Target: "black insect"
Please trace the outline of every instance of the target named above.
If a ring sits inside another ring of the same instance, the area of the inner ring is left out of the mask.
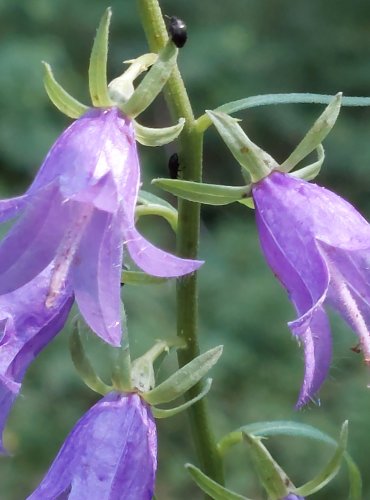
[[[178,173],[180,169],[179,166],[179,158],[177,153],[175,153],[170,156],[168,163],[168,167],[169,173],[171,179],[177,179],[178,177]]]
[[[183,47],[185,45],[187,38],[187,29],[186,25],[184,21],[174,16],[169,17],[168,27],[167,25],[168,32],[174,44],[179,48]]]

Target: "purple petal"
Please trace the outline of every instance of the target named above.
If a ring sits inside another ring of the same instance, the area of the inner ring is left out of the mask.
[[[71,277],[77,303],[84,318],[91,328],[105,341],[115,346],[120,345],[121,333],[121,311],[120,288],[122,265],[122,235],[119,222],[116,217],[102,211],[95,210],[83,237],[74,261]]]
[[[38,354],[63,327],[73,302],[71,292],[67,289],[61,294],[53,307],[49,308],[45,307],[45,301],[49,288],[51,266],[32,281],[11,293],[0,296],[0,319],[2,327],[2,337],[0,343],[0,433],[1,436],[10,409],[19,391],[25,371]],[[0,441],[1,450],[3,451],[2,442]]]
[[[26,205],[29,199],[28,195],[27,194],[9,199],[0,200],[0,222],[4,222],[12,218],[18,214]]]
[[[64,235],[67,222],[73,215],[68,204],[62,204],[57,191],[54,186],[49,186],[39,192],[37,196],[33,196],[32,201],[27,207],[23,215],[11,229],[0,245],[0,294],[8,293],[24,285],[48,266],[56,253],[57,248]]]
[[[130,119],[126,117],[116,108],[107,109],[92,109],[72,124],[58,139],[50,150],[35,180],[30,189],[31,194],[52,181],[58,180],[61,192],[63,198],[94,203],[96,195],[99,199],[95,207],[109,211],[116,210],[121,199],[121,187],[130,173],[127,167],[133,154],[137,157],[133,126]],[[102,182],[110,185],[108,196],[101,198],[99,186]],[[103,179],[110,176],[109,181]]]
[[[68,437],[39,487],[29,496],[28,500],[42,500],[58,498],[63,493],[66,498],[75,499],[87,498],[92,500],[152,500],[157,462],[156,458],[157,452],[156,429],[149,407],[135,394],[125,394],[110,393],[89,410],[78,422]]]
[[[266,212],[261,213],[257,210],[256,217],[262,250],[270,267],[286,289],[300,317],[289,325],[294,335],[303,343],[305,356],[305,372],[304,379],[297,405],[298,408],[310,400],[318,390],[325,379],[329,369],[332,350],[329,324],[325,313],[322,307],[330,283],[326,266],[321,261],[321,254],[317,249],[310,263],[300,260],[298,256],[292,259],[287,255],[286,246],[292,243],[300,256],[300,241],[296,232],[292,231],[288,240],[282,240],[280,245],[276,237],[276,227],[284,231],[284,227],[268,225],[263,216]],[[316,283],[301,268],[307,266],[314,265],[316,272],[321,271],[315,276]],[[302,251],[304,257],[306,252]],[[293,265],[293,261],[298,269]]]
[[[125,227],[124,231],[125,235],[125,243],[132,258],[139,267],[148,274],[160,277],[173,277],[186,275],[197,270],[205,261],[202,261],[179,258],[167,252],[160,250],[139,234],[137,230],[133,227]]]

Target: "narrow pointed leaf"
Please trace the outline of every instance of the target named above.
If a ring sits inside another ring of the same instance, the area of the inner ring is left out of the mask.
[[[121,283],[129,285],[150,285],[163,284],[169,280],[166,278],[161,278],[149,275],[143,272],[139,271],[123,271],[121,277]]]
[[[246,197],[250,190],[250,186],[243,186],[239,187],[235,186],[226,186],[200,183],[175,179],[160,178],[152,180],[152,184],[156,185],[166,191],[176,196],[195,202],[212,205],[224,205],[238,201]]]
[[[278,435],[302,437],[312,439],[336,447],[337,443],[334,439],[321,431],[309,425],[290,421],[273,421],[269,422],[260,422],[247,425],[240,428],[239,431],[251,433],[255,435],[266,436],[274,436]],[[360,472],[357,466],[349,454],[345,451],[344,455],[347,465],[350,483],[349,500],[362,500],[362,481]],[[228,435],[219,443],[219,448],[224,449],[223,443],[226,444]]]
[[[342,463],[343,458],[345,450],[347,445],[348,429],[348,422],[346,421],[343,425],[341,431],[339,442],[336,450],[332,458],[320,473],[312,480],[308,482],[302,486],[296,489],[296,493],[303,496],[310,495],[321,489],[333,479],[338,472]]]
[[[78,101],[69,94],[63,88],[55,79],[51,68],[49,64],[43,61],[45,71],[43,80],[46,91],[53,104],[64,114],[71,118],[76,119],[83,115],[89,108]]]
[[[96,373],[93,368],[82,344],[79,332],[79,322],[76,322],[72,331],[69,344],[72,360],[79,374],[86,385],[91,389],[99,394],[104,395],[110,392],[112,388],[104,383]]]
[[[261,442],[262,438],[248,433],[244,433],[244,437],[250,448],[251,456],[262,484],[271,500],[278,500],[286,496],[294,487],[286,473],[273,458],[265,446]]]
[[[107,72],[108,42],[110,19],[111,21],[111,8],[107,8],[100,22],[94,42],[90,58],[89,71],[89,87],[91,99],[94,106],[99,107],[111,106],[112,104],[108,93]]]
[[[136,121],[134,121],[135,133],[136,140],[142,145],[155,147],[160,146],[167,144],[171,142],[177,138],[181,132],[185,123],[185,118],[180,118],[177,124],[173,126],[161,128],[151,128],[145,127],[141,125]]]
[[[145,205],[140,205],[136,206],[135,212],[135,216],[137,219],[143,216],[150,215],[154,215],[159,216],[165,219],[169,224],[175,233],[177,232],[177,228],[178,216],[177,210],[172,207],[170,209],[162,205],[152,204],[147,204]]]
[[[256,182],[269,174],[271,170],[278,167],[278,165],[273,158],[251,141],[239,125],[237,120],[224,113],[211,111],[206,111],[209,117],[233,155],[240,165],[247,171],[251,178],[252,182]]]
[[[138,200],[136,201],[140,204],[147,205],[155,204],[156,205],[160,205],[166,208],[171,209],[177,212],[177,210],[169,203],[165,200],[149,192],[142,190],[140,190],[138,196]]]
[[[318,147],[329,133],[334,125],[337,119],[340,110],[342,94],[338,93],[326,108],[302,140],[288,158],[283,163],[279,168],[280,171],[285,172],[289,172],[304,158]]]
[[[318,159],[317,161],[298,170],[294,171],[290,173],[291,176],[309,181],[314,179],[318,175],[320,171],[325,158],[325,154],[324,149],[320,144],[317,149]]]
[[[171,41],[160,51],[157,60],[145,76],[128,101],[121,106],[122,111],[133,119],[148,107],[159,93],[167,81],[172,71],[175,66],[178,50]]]
[[[251,500],[246,497],[233,492],[227,489],[216,482],[204,474],[200,469],[196,467],[191,464],[186,464],[185,466],[195,482],[200,488],[204,492],[208,495],[215,500]]]
[[[155,388],[144,395],[145,400],[150,404],[153,405],[170,402],[174,400],[182,395],[202,379],[202,378],[213,366],[218,360],[222,353],[223,346],[218,346],[202,354],[183,367]]]
[[[204,397],[209,391],[211,387],[212,383],[212,379],[208,378],[205,382],[204,386],[200,393],[195,397],[188,401],[176,407],[169,409],[163,409],[152,407],[152,412],[155,418],[159,419],[160,418],[166,418],[171,417],[187,409],[195,403]]]

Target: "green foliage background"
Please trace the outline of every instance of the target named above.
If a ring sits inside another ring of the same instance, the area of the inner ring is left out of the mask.
[[[297,413],[293,408],[300,386],[303,368],[301,350],[291,338],[286,323],[294,317],[293,309],[260,254],[252,212],[241,206],[203,209],[201,256],[207,262],[200,272],[200,314],[201,342],[203,350],[221,343],[225,346],[223,358],[213,372],[214,386],[209,400],[218,437],[242,425],[259,420],[288,419],[309,423],[336,437],[345,418],[350,420],[350,451],[364,473],[364,498],[369,498],[370,407],[369,374],[361,357],[350,350],[357,340],[338,317],[332,316],[334,355],[330,377],[321,391],[321,404],[313,404]],[[295,2],[287,0],[162,0],[163,12],[185,19],[190,37],[178,60],[197,114],[228,101],[257,94],[280,92],[314,92],[351,95],[370,95],[370,3],[359,0],[302,0]],[[51,144],[69,122],[49,102],[43,89],[41,59],[51,63],[58,79],[76,97],[87,103],[87,71],[89,54],[98,21],[108,2],[100,0],[0,0],[0,195],[18,194],[28,185]],[[36,486],[73,424],[97,400],[76,375],[67,351],[67,332],[62,334],[44,351],[30,369],[6,431],[6,441],[13,457],[0,459],[0,499],[21,500]],[[345,108],[326,144],[327,161],[317,181],[351,200],[368,218],[370,214],[370,110]],[[318,106],[291,105],[252,110],[238,114],[249,136],[282,162],[322,109]],[[124,287],[132,347],[138,355],[157,338],[175,335],[174,283],[144,288]],[[185,414],[159,423],[159,464],[157,491],[158,499],[203,498],[182,469],[185,461],[195,461]],[[122,61],[148,51],[133,0],[112,0],[113,18],[108,77],[116,77],[122,71]],[[289,439],[271,439],[271,450],[298,485],[312,478],[329,455],[326,450],[305,441]],[[205,181],[234,184],[241,182],[240,172],[214,130],[208,130],[205,142]],[[263,499],[246,451],[241,445],[229,458],[227,468],[228,485],[249,496]],[[140,148],[145,188],[153,176],[167,176],[166,161],[177,145],[159,149]],[[152,218],[140,227],[163,247],[174,249],[174,240],[165,224]],[[147,125],[158,126],[171,123],[162,99],[158,99],[140,120]],[[325,490],[313,496],[318,499],[345,499],[348,493],[344,470]],[[100,365],[104,364],[100,345],[92,339],[88,342]],[[160,378],[176,368],[175,360],[170,358],[161,370]]]

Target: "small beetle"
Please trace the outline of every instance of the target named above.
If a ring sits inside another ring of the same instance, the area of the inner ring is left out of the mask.
[[[169,19],[168,27],[167,25],[168,32],[174,44],[179,48],[183,47],[185,45],[187,38],[187,29],[186,25],[184,21],[172,15]]]
[[[176,179],[178,178],[179,166],[179,158],[177,153],[175,153],[171,155],[168,162],[168,166],[169,174],[171,179]]]

